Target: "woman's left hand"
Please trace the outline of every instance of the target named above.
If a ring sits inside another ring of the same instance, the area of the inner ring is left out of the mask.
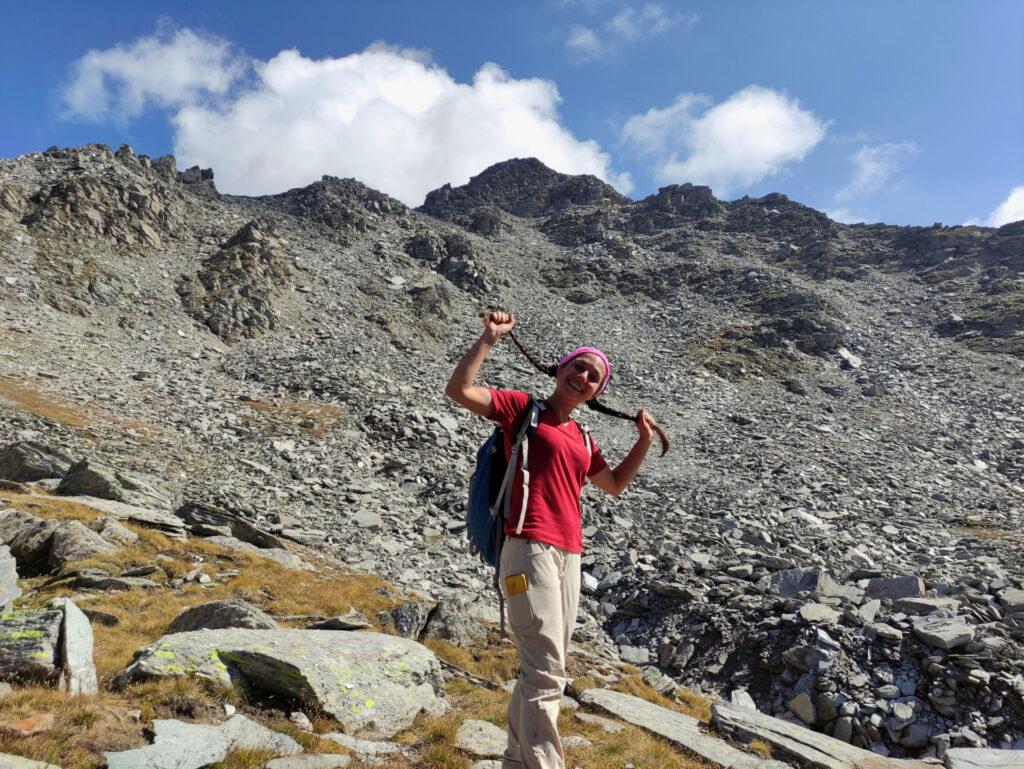
[[[653,427],[656,423],[652,415],[645,409],[640,409],[637,413],[635,420],[640,438],[647,443],[651,443],[654,436],[654,431]]]

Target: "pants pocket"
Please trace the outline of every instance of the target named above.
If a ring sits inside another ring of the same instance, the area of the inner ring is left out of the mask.
[[[536,592],[536,576],[529,558],[530,544],[524,540],[510,539],[504,544],[501,567],[499,574],[501,589],[504,595],[510,628],[518,637],[534,630],[537,623],[537,617],[531,600]],[[526,582],[526,591],[509,594],[508,579],[517,575],[524,575]]]

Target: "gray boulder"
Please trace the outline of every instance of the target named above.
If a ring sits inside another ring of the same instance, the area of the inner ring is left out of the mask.
[[[507,734],[505,730],[487,721],[472,719],[468,719],[459,726],[456,738],[456,747],[474,756],[484,758],[496,758],[502,756],[507,743]]]
[[[435,605],[430,601],[416,600],[395,607],[388,611],[380,612],[377,617],[382,627],[394,629],[396,633],[404,638],[415,640],[419,639],[425,629]]]
[[[39,443],[30,441],[20,441],[8,445],[0,451],[0,479],[24,483],[50,478],[61,478],[70,467],[72,460],[68,455]]]
[[[100,554],[116,552],[118,548],[105,540],[99,534],[87,527],[79,521],[68,521],[61,523],[54,531],[50,541],[50,550],[47,562],[47,569],[53,572],[69,562],[87,559]]]
[[[738,708],[722,703],[713,705],[713,724],[719,731],[743,742],[749,742],[756,739],[766,742],[774,749],[794,758],[798,764],[823,769],[928,769],[931,765],[919,760],[888,758],[784,720],[746,708]]]
[[[338,719],[347,734],[386,738],[409,726],[420,711],[442,708],[443,680],[439,661],[429,649],[409,640],[376,633],[309,630],[263,630],[221,629],[172,634],[136,651],[134,660],[117,681],[122,686],[135,681],[171,676],[197,676],[229,686],[236,685],[307,702]]]
[[[266,728],[240,714],[217,726],[187,723],[174,720],[156,719],[153,723],[153,745],[127,751],[104,753],[109,769],[198,769],[223,760],[231,750],[263,750],[276,753],[293,754],[302,752],[301,746],[289,737]]]
[[[64,612],[60,610],[41,611],[17,611],[6,613],[0,621],[0,680],[31,680],[50,684],[58,678],[60,665],[59,641]]]
[[[699,720],[681,713],[664,708],[631,695],[604,689],[590,689],[583,692],[580,697],[581,703],[599,708],[632,724],[659,736],[693,754],[711,765],[731,769],[777,769],[778,762],[766,761],[755,755],[743,752],[719,737],[703,732]]]
[[[1017,750],[1006,750],[971,748],[952,748],[947,750],[944,759],[946,769],[1024,769],[1024,752]]]
[[[313,570],[312,566],[303,561],[300,557],[284,548],[276,547],[261,548],[231,536],[219,536],[205,537],[206,541],[219,546],[225,549],[251,553],[275,562],[290,569],[297,570]]]
[[[923,597],[925,590],[923,581],[920,577],[913,575],[896,577],[876,578],[869,580],[865,593],[871,598],[882,599],[886,598],[894,600],[911,597]]]
[[[998,596],[1003,609],[1006,614],[1017,614],[1024,613],[1024,589],[1008,588],[1000,592]]]
[[[468,646],[486,637],[486,629],[476,620],[469,613],[465,606],[452,601],[442,601],[437,606],[430,618],[424,635],[429,638],[437,638],[450,641],[458,646]]]
[[[11,610],[13,603],[22,593],[17,584],[18,575],[16,562],[7,545],[0,543],[0,613],[5,613]]]
[[[46,571],[52,535],[60,524],[54,520],[40,518],[29,513],[13,509],[0,511],[0,542],[7,544],[17,563],[19,573],[24,577],[38,576]]]
[[[895,611],[914,616],[923,616],[939,610],[950,610],[955,612],[960,607],[961,603],[959,599],[952,597],[910,597],[896,600],[893,607]]]
[[[241,599],[227,599],[202,604],[189,608],[177,616],[167,628],[167,633],[177,633],[205,629],[230,628],[261,629],[276,629],[280,627],[274,619],[257,607]]]
[[[90,521],[87,525],[103,539],[111,544],[123,546],[128,546],[138,541],[138,534],[127,528],[113,517],[101,516]]]
[[[327,630],[362,630],[371,628],[373,626],[364,615],[355,609],[350,609],[350,611],[343,615],[339,615],[314,622],[307,626],[306,629]]]
[[[84,459],[73,464],[66,472],[56,490],[57,494],[64,496],[75,496],[80,495],[163,509],[170,509],[170,502],[147,481],[98,462]]]
[[[951,615],[945,612],[938,612],[926,617],[919,618],[913,625],[914,633],[924,642],[941,649],[948,650],[954,649],[964,645],[973,639],[975,631],[973,626],[969,625],[963,616]]]

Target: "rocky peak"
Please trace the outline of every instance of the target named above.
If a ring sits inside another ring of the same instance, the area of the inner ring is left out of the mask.
[[[429,193],[423,205],[418,210],[439,218],[461,222],[469,219],[474,211],[481,207],[495,207],[515,216],[532,217],[550,213],[572,205],[627,204],[630,200],[593,175],[567,175],[554,171],[535,158],[517,158],[492,165],[460,187],[453,187],[447,184]]]
[[[358,232],[365,232],[379,224],[385,217],[406,215],[408,209],[401,202],[354,179],[324,175],[320,181],[273,196],[264,196],[262,200],[299,218],[315,221],[336,230]]]

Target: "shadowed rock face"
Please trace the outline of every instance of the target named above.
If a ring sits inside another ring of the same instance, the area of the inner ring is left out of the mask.
[[[194,675],[221,683],[303,700],[319,707],[339,720],[347,734],[386,738],[409,725],[420,711],[434,709],[443,689],[440,665],[434,654],[420,644],[405,639],[375,633],[310,630],[256,630],[220,629],[171,634],[137,651],[133,662],[118,679],[121,684],[158,677]]]

